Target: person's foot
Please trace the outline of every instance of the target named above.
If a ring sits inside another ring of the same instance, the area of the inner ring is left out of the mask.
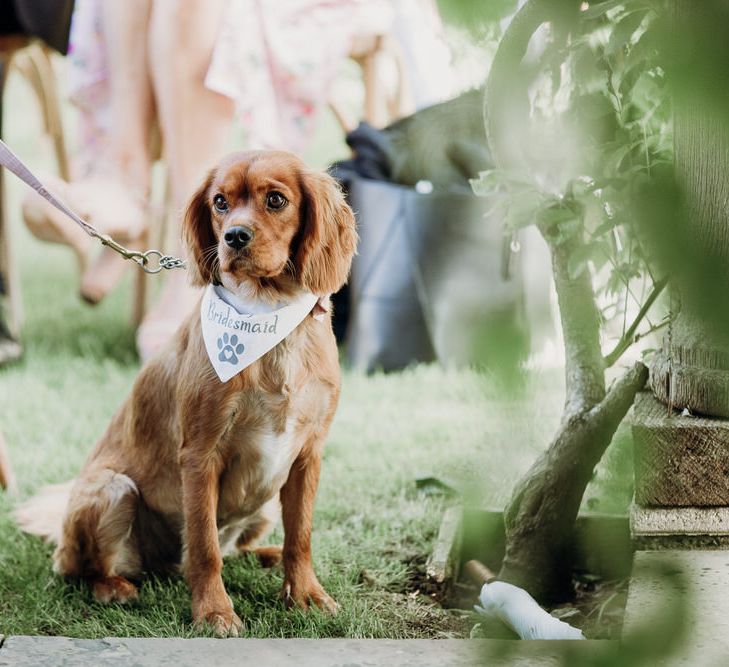
[[[109,177],[95,176],[76,181],[68,184],[68,194],[70,201],[66,202],[78,213],[96,227],[101,233],[108,234],[117,241],[124,244],[136,241],[147,231],[147,211],[146,196],[128,187],[120,180]]]
[[[170,341],[180,325],[198,305],[202,290],[197,287],[193,287],[188,284],[188,277],[185,271],[175,270],[168,276],[158,300],[145,317],[137,331],[137,348],[141,361],[145,363],[154,356]]]
[[[70,246],[74,252],[81,274],[85,270],[92,244],[92,238],[72,220],[33,190],[28,192],[22,202],[22,214],[26,225],[30,232],[37,238],[44,241],[63,244]],[[41,179],[54,194],[73,207],[70,196],[68,183],[55,177],[45,176]]]
[[[87,303],[96,304],[118,283],[129,263],[111,249],[102,247],[72,220],[36,193],[32,191],[23,201],[23,213],[27,226],[34,235],[43,240],[70,245],[76,255],[81,276],[80,294]],[[100,233],[107,234],[122,244],[140,247],[147,230],[146,209],[142,197],[136,197],[122,184],[109,178],[94,177],[68,183],[54,177],[44,177],[44,181],[74,212],[97,228]]]

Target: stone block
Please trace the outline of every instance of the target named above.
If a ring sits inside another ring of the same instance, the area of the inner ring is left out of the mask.
[[[729,420],[696,416],[683,416],[676,412],[668,416],[667,407],[648,392],[641,392],[636,397],[632,421],[635,458],[635,499],[639,505],[647,507],[704,507],[729,505]]]

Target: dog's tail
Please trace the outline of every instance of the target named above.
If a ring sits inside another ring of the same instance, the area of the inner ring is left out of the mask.
[[[46,541],[56,545],[60,539],[63,519],[68,503],[74,479],[61,484],[50,485],[41,489],[39,493],[17,507],[13,515],[21,530],[27,533],[40,536]]]

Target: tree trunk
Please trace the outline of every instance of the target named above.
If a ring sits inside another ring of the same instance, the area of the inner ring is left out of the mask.
[[[564,599],[571,594],[571,564],[566,552],[583,495],[594,469],[610,442],[615,431],[647,377],[647,368],[637,363],[605,395],[604,364],[599,341],[599,314],[596,306],[589,272],[585,271],[574,279],[568,275],[569,257],[581,243],[577,237],[560,244],[553,243],[548,229],[542,232],[550,246],[565,347],[566,398],[562,422],[551,444],[517,485],[504,514],[507,541],[505,557],[498,578],[526,589],[539,601]]]
[[[583,243],[580,235],[559,243],[552,230],[545,227],[541,231],[550,248],[565,345],[566,400],[561,425],[550,446],[518,484],[505,511],[506,553],[498,578],[523,587],[539,600],[564,598],[571,593],[571,565],[565,552],[586,486],[615,430],[632,403],[636,393],[645,383],[648,371],[641,363],[632,368],[605,394],[604,363],[599,342],[600,322],[589,270],[574,278],[569,276],[569,258]],[[508,121],[520,92],[514,90],[521,62],[531,35],[545,21],[559,21],[579,7],[578,3],[555,0],[529,0],[512,21],[499,46],[486,87],[484,110],[489,145],[497,165],[504,169],[520,169],[523,159],[519,138],[504,128],[515,127]]]
[[[506,553],[498,578],[527,589],[537,600],[550,601],[564,599],[571,594],[571,563],[566,553],[582,498],[595,466],[599,462],[617,427],[632,404],[636,393],[646,383],[647,369],[639,362],[616,382],[601,402],[591,409],[571,416],[563,422],[550,446],[517,485],[504,515],[507,538]]]
[[[557,294],[565,351],[566,396],[563,421],[567,421],[589,410],[605,397],[604,373],[604,362],[600,345],[600,315],[596,306],[590,270],[585,270],[574,278],[569,275],[569,259],[582,244],[581,234],[560,243],[555,243],[550,229],[542,229],[542,234],[550,249],[554,282]]]

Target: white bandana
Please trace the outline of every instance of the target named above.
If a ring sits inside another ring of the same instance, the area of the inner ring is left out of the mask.
[[[313,309],[318,299],[307,291],[291,302],[277,308],[273,307],[269,310],[259,302],[243,302],[222,286],[208,285],[202,300],[200,313],[203,338],[209,358],[220,380],[224,383],[272,349],[300,324]]]

